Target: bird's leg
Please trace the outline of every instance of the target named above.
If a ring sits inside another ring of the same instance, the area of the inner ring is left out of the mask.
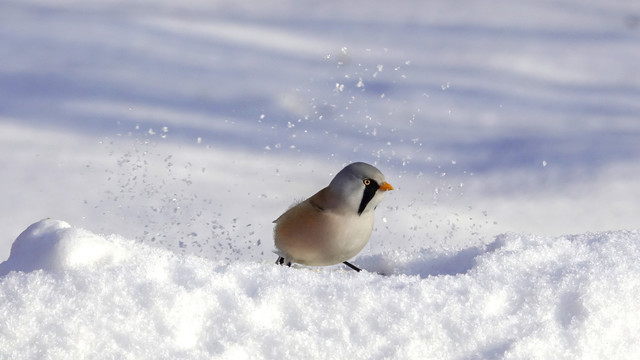
[[[352,264],[347,261],[345,261],[342,263],[346,265],[350,268],[356,271],[356,272],[360,272],[362,270],[356,266]]]

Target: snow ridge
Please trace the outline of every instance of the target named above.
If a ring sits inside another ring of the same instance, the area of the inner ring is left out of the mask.
[[[282,268],[270,263],[213,261],[192,255],[182,255],[115,236],[97,235],[61,221],[46,219],[29,226],[14,242],[9,259],[0,266],[0,353],[9,358],[216,358],[251,359],[289,357],[370,359],[374,358],[493,359],[631,358],[640,351],[640,306],[636,298],[640,290],[640,232],[620,231],[555,238],[517,234],[500,235],[488,246],[451,251],[422,249],[415,252],[387,252],[354,259],[368,271],[360,273],[332,268]]]

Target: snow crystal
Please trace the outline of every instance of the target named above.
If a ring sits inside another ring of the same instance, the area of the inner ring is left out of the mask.
[[[633,358],[640,350],[640,303],[636,300],[640,289],[640,232],[622,231],[555,238],[514,234],[500,235],[491,244],[458,250],[392,251],[358,257],[353,261],[366,270],[360,273],[333,267],[316,269],[278,267],[270,261],[225,263],[151,247],[116,236],[100,236],[55,220],[43,220],[28,227],[14,242],[10,258],[0,266],[0,354],[8,358],[269,358],[300,357],[312,359],[342,358],[363,359],[379,358],[442,359],[474,358],[491,359]]]

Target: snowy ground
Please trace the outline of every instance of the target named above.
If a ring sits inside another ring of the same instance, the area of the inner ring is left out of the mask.
[[[0,265],[0,310],[3,325],[0,329],[0,353],[6,358],[103,358],[274,359],[285,358],[332,359],[496,359],[634,359],[640,350],[640,304],[637,297],[640,292],[640,233],[623,231],[556,238],[513,234],[499,237],[486,246],[446,252],[421,251],[389,252],[360,258],[362,266],[370,272],[296,269],[255,262],[215,261],[140,244],[118,236],[100,236],[55,220],[46,220],[30,226],[15,243],[8,261]]]
[[[369,349],[362,356],[417,354],[432,343],[441,358],[500,357],[530,358],[530,347],[538,345],[539,354],[567,358],[584,357],[616,350],[622,359],[639,345],[623,336],[606,338],[632,325],[634,306],[623,309],[637,284],[625,277],[638,277],[631,263],[613,264],[612,260],[635,252],[640,204],[640,5],[628,0],[505,1],[412,1],[386,4],[367,1],[302,3],[284,0],[275,3],[216,1],[0,1],[0,186],[4,200],[0,203],[0,260],[7,259],[13,242],[28,225],[48,216],[87,230],[64,230],[63,236],[81,244],[88,238],[120,250],[124,259],[55,267],[33,260],[43,271],[6,274],[0,281],[3,311],[18,311],[24,327],[0,333],[0,347],[14,350],[16,331],[39,339],[18,346],[35,359],[48,349],[82,354],[93,340],[66,338],[68,327],[58,322],[76,311],[65,303],[77,301],[108,316],[109,303],[100,303],[98,292],[129,295],[113,300],[140,310],[136,321],[155,324],[154,334],[142,339],[115,320],[86,331],[115,341],[103,346],[118,355],[170,357],[180,353],[203,356],[237,350],[271,359],[265,346],[294,354],[306,342],[343,351]],[[380,207],[372,242],[354,262],[396,275],[383,278],[368,273],[361,277],[332,268],[325,271],[273,269],[272,222],[294,199],[307,196],[324,186],[344,164],[354,161],[375,162],[395,188]],[[158,342],[182,327],[176,307],[202,307],[192,334],[158,349]],[[288,339],[278,338],[276,325],[251,317],[265,308],[290,329],[314,325]],[[269,290],[287,287],[304,294],[291,310]],[[306,320],[300,307],[313,298],[337,314],[335,319],[321,318],[326,311],[311,312]],[[151,260],[144,254],[156,250],[167,278],[148,278]],[[369,318],[382,313],[405,320],[395,332]],[[377,335],[369,339],[344,323],[357,308],[365,330]],[[591,289],[601,287],[611,293],[612,313],[605,313]],[[22,321],[38,322],[49,319],[51,337],[34,334]],[[1,266],[3,271],[20,270],[24,254]],[[135,292],[148,286],[158,291],[158,303]],[[255,324],[246,347],[233,337]],[[107,289],[101,270],[122,281]],[[216,309],[229,309],[235,316],[206,318]],[[482,338],[470,324],[489,326],[493,330]],[[89,314],[78,313],[77,326],[90,326]],[[405,349],[394,354],[372,344],[380,343]],[[519,267],[516,260],[539,252],[544,253]],[[494,296],[498,299],[491,311],[479,304]],[[140,284],[123,280],[134,273],[140,276]],[[319,295],[328,292],[340,301],[336,304]],[[243,301],[239,306],[223,302],[236,296]],[[215,330],[214,322],[239,320]],[[216,293],[216,302],[203,299],[208,292]],[[440,307],[431,297],[452,301]],[[351,334],[329,332],[346,326]],[[501,258],[512,245],[514,257]],[[417,323],[431,319],[428,330]],[[381,304],[362,304],[380,298]]]

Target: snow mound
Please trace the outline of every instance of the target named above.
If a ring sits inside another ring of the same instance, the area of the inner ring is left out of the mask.
[[[12,245],[9,259],[0,265],[0,275],[4,275],[9,271],[23,271],[27,272],[40,269],[51,271],[79,268],[86,266],[95,265],[100,262],[114,262],[125,256],[124,250],[115,244],[85,230],[72,228],[67,222],[46,219],[33,224],[23,231]]]
[[[353,261],[368,270],[360,273],[329,268],[314,269],[278,267],[269,258],[263,263],[239,262],[235,263],[215,262],[191,255],[181,255],[114,236],[100,236],[57,220],[43,220],[27,228],[14,242],[9,259],[0,266],[0,357],[23,359],[56,358],[205,358],[238,359],[304,358],[315,359],[345,358],[474,359],[545,359],[602,358],[633,359],[640,351],[640,261],[640,232],[622,231],[555,238],[515,234],[500,235],[490,245],[453,251],[420,250],[412,252],[393,252],[364,256]]]

